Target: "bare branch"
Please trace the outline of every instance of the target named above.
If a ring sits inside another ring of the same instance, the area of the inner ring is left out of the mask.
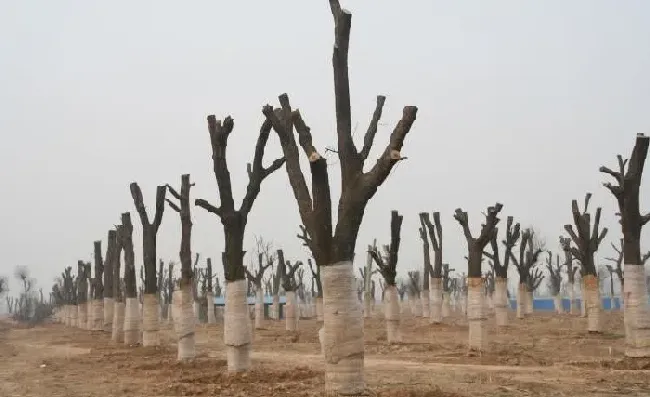
[[[221,217],[223,216],[223,212],[221,208],[220,207],[216,207],[206,201],[207,200],[201,199],[196,199],[195,201],[195,205],[200,207],[209,212]]]
[[[385,103],[386,97],[381,95],[377,96],[377,102],[376,107],[371,120],[367,131],[364,137],[364,146],[359,154],[362,161],[366,160],[369,154],[373,144],[375,136],[377,132],[378,128],[378,123],[381,118],[383,107]]]

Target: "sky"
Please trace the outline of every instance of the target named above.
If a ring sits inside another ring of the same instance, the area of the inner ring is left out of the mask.
[[[124,211],[132,211],[135,228],[136,265],[141,265],[141,230],[128,185],[138,181],[152,218],[156,185],[168,183],[179,188],[181,174],[190,173],[195,184],[191,196],[219,203],[205,116],[234,117],[236,127],[229,141],[228,158],[236,202],[240,204],[247,182],[246,163],[251,161],[265,103],[278,105],[277,96],[286,91],[310,127],[319,152],[336,145],[332,66],[333,22],[327,1],[286,0],[274,2],[256,0],[223,2],[124,1],[101,2],[32,0],[0,3],[0,132],[0,173],[3,193],[0,197],[0,274],[9,277],[15,294],[14,266],[25,265],[46,291],[63,268],[91,258],[94,240],[103,240]],[[376,237],[381,244],[389,242],[391,209],[404,213],[399,273],[422,267],[418,211],[441,211],[444,240],[444,260],[459,271],[465,270],[466,241],[452,213],[459,207],[468,212],[472,231],[477,236],[486,206],[503,203],[501,232],[509,214],[524,226],[535,226],[552,251],[559,252],[558,238],[571,218],[571,200],[593,191],[592,207],[603,207],[603,222],[611,230],[598,255],[598,264],[614,253],[608,244],[621,238],[614,199],[601,184],[608,179],[597,171],[600,165],[616,166],[616,153],[629,157],[637,132],[649,133],[650,71],[650,3],[642,0],[519,1],[346,0],[341,5],[353,13],[349,63],[355,140],[360,147],[378,94],[388,96],[381,125],[367,167],[382,152],[404,105],[418,105],[418,116],[401,153],[409,158],[399,163],[367,207],[357,242],[357,266],[363,266],[366,246]],[[284,168],[267,179],[249,217],[244,246],[253,249],[254,236],[261,236],[284,249],[287,260],[305,260],[309,255],[295,236],[301,219]],[[220,219],[194,207],[192,250],[217,261],[224,246]],[[177,214],[167,207],[158,236],[158,257],[178,261],[180,222]],[[329,164],[335,209],[340,190],[338,159],[330,153]],[[276,136],[272,135],[267,149],[266,164],[282,154]],[[649,210],[647,171],[642,185],[642,209]],[[650,250],[647,230],[641,243]]]

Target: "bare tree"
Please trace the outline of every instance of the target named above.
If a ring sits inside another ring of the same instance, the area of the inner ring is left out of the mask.
[[[596,210],[592,231],[591,215],[588,212],[588,205],[591,197],[591,193],[587,193],[585,197],[584,212],[579,211],[577,200],[572,200],[572,211],[574,223],[577,230],[577,235],[571,224],[565,225],[565,229],[575,245],[570,247],[573,256],[580,260],[584,273],[584,281],[587,306],[588,326],[588,332],[601,332],[600,316],[601,304],[598,285],[597,272],[594,260],[594,255],[609,229],[605,228],[599,231],[599,227],[601,212],[600,206]]]
[[[640,238],[642,227],[650,221],[650,214],[641,215],[639,205],[639,194],[643,171],[650,143],[650,138],[642,134],[637,134],[634,147],[628,163],[621,155],[617,155],[619,170],[615,171],[603,166],[598,170],[615,178],[616,185],[609,183],[603,184],[616,198],[621,218],[621,224],[623,236],[622,252],[624,260],[624,270],[625,276],[628,280],[624,288],[624,306],[626,329],[626,356],[633,357],[650,357],[650,346],[647,342],[650,338],[650,327],[647,323],[648,304],[645,271],[642,265]]]
[[[564,237],[560,236],[560,245],[563,251],[565,256],[565,260],[562,267],[566,267],[567,279],[569,286],[569,291],[570,313],[574,315],[575,309],[575,276],[581,266],[574,266],[573,261],[574,259],[571,250],[571,239],[568,237]]]
[[[467,315],[469,323],[469,349],[481,351],[487,348],[487,330],[484,324],[487,318],[484,310],[482,288],[483,283],[481,278],[482,274],[481,265],[484,248],[494,237],[497,232],[496,226],[500,220],[498,215],[502,208],[502,204],[497,203],[493,206],[488,207],[486,217],[485,223],[482,225],[480,235],[474,239],[471,233],[468,222],[468,214],[460,209],[456,209],[454,217],[462,227],[467,241],[468,249],[468,304]]]
[[[143,232],[143,263],[145,276],[144,285],[143,310],[143,346],[155,346],[160,344],[159,335],[159,314],[158,309],[159,305],[158,300],[156,274],[156,243],[158,230],[162,221],[165,205],[166,185],[158,186],[156,190],[156,198],[155,215],[151,222],[146,211],[141,190],[136,182],[130,183],[130,189],[133,200],[141,221]]]
[[[272,296],[271,317],[275,320],[280,320],[280,306],[279,297],[280,291],[282,284],[282,280],[286,270],[285,267],[285,263],[283,259],[281,261],[278,257],[277,265],[274,272],[272,276]],[[274,258],[272,257],[268,260],[273,263]]]
[[[490,240],[492,253],[482,252],[485,256],[492,260],[495,279],[495,291],[496,295],[495,308],[495,314],[497,326],[508,326],[508,312],[509,302],[507,290],[508,270],[511,259],[513,255],[512,252],[521,235],[520,226],[519,222],[513,225],[515,219],[511,216],[507,216],[506,236],[502,243],[505,247],[502,265],[499,254],[498,235],[498,227]]]
[[[548,256],[546,262],[546,267],[548,271],[549,275],[548,281],[550,292],[554,299],[554,303],[555,309],[557,313],[563,313],[562,299],[560,293],[562,282],[562,271],[561,273],[562,266],[560,260],[559,255],[556,255],[556,261],[554,266],[552,260],[553,255],[551,251],[548,251]]]
[[[108,231],[106,257],[104,262],[103,277],[103,331],[111,334],[113,326],[114,309],[113,286],[113,268],[115,259],[116,251],[117,237],[116,230],[112,229]]]
[[[77,326],[82,329],[92,329],[91,324],[88,323],[88,279],[86,275],[84,263],[81,259],[77,264],[77,276],[76,280],[77,286]]]
[[[298,261],[292,266],[289,261],[285,261],[287,272],[283,275],[282,286],[286,293],[285,314],[286,331],[295,331],[297,328],[298,314],[297,309],[296,292],[299,288],[302,280],[296,280],[296,272],[302,264],[302,262]],[[278,250],[278,261],[283,261],[284,257],[282,250]]]
[[[256,272],[252,273],[247,269],[245,269],[248,280],[255,286],[256,295],[255,312],[255,329],[263,329],[264,305],[264,292],[262,286],[262,282],[265,271],[274,263],[271,261],[267,261],[266,266],[264,263],[265,259],[265,254],[262,252],[258,252],[258,266]]]
[[[541,282],[540,278],[540,274],[535,272],[535,267],[544,248],[540,240],[534,238],[534,231],[530,228],[526,228],[521,235],[521,242],[519,248],[519,258],[517,259],[512,252],[510,256],[519,274],[519,285],[517,297],[517,318],[523,318],[525,314],[533,314],[533,290],[538,287]]]
[[[132,236],[133,232],[133,227],[129,211],[121,214],[121,245],[124,252],[124,256],[125,304],[124,327],[124,333],[123,337],[125,345],[132,345],[138,343],[140,338],[140,315],[139,304],[137,295],[135,261]]]
[[[288,96],[284,94],[280,96],[281,108],[275,110],[270,106],[266,106],[263,112],[279,136],[287,162],[287,173],[298,205],[302,223],[312,239],[312,254],[318,266],[324,266],[323,272],[324,304],[327,308],[324,320],[323,340],[326,365],[326,391],[351,394],[363,392],[365,386],[363,372],[363,323],[361,309],[354,295],[356,289],[352,264],[358,232],[367,203],[387,177],[395,164],[403,158],[400,153],[405,138],[416,118],[417,108],[411,105],[404,108],[403,116],[392,133],[389,143],[378,160],[368,172],[363,172],[364,164],[370,153],[386,97],[377,96],[377,105],[364,139],[363,147],[359,152],[353,142],[348,69],[348,55],[351,21],[351,13],[341,8],[338,0],[330,0],[330,6],[335,24],[335,41],[332,60],[334,72],[334,82],[338,145],[337,152],[341,168],[341,196],[338,207],[338,221],[333,234],[330,191],[326,161],[313,146],[311,133],[298,111],[292,111]],[[298,134],[300,144],[310,162],[312,192],[310,193],[299,163],[299,152],[293,132],[294,126]]]
[[[408,291],[407,290],[408,296],[409,304],[412,314],[417,317],[421,317],[422,315],[420,296],[421,290],[421,275],[420,271],[408,271],[407,274],[409,278]]]
[[[403,221],[403,216],[394,210],[391,213],[391,241],[388,251],[387,260],[385,261],[381,254],[377,251],[376,243],[373,250],[369,251],[379,270],[385,282],[385,288],[381,288],[385,293],[384,309],[386,322],[387,338],[388,343],[401,342],[401,337],[399,328],[400,318],[399,292],[396,283],[397,267],[399,249],[401,238],[401,228]]]
[[[621,287],[621,292],[623,292],[624,283],[623,270],[623,247],[624,243],[623,239],[620,239],[620,248],[612,243],[611,244],[612,249],[617,253],[617,258],[608,257],[604,259],[614,263],[614,268],[610,265],[605,265],[610,273],[615,273],[619,280]],[[612,289],[613,287],[613,277],[612,279]]]
[[[308,259],[307,262],[311,272],[312,276],[312,288],[315,292],[316,296],[316,315],[318,321],[323,321],[323,295],[322,284],[320,274],[321,268],[318,266],[313,266],[311,259]]]
[[[442,277],[443,298],[442,307],[442,317],[445,318],[451,316],[451,307],[450,309],[451,301],[451,297],[452,285],[451,287],[452,280],[449,275],[450,273],[455,271],[455,269],[450,269],[448,264],[443,264]]]
[[[104,310],[103,307],[103,280],[104,262],[102,254],[101,241],[94,241],[94,276],[91,280],[92,284],[92,292],[93,290],[91,305],[92,305],[91,328],[94,331],[103,331]]]
[[[431,278],[430,313],[431,323],[440,323],[443,317],[442,312],[443,299],[442,276],[442,230],[439,211],[433,213],[434,224],[431,223],[428,213],[424,212],[419,214],[420,221],[421,225],[420,230],[420,236],[423,242],[425,264],[425,268],[429,268]],[[429,255],[429,246],[427,236],[427,230],[431,241],[434,252],[434,265],[431,267]],[[425,284],[427,281],[427,276],[425,273]]]
[[[117,343],[124,343],[125,294],[124,279],[120,277],[121,271],[121,257],[123,249],[124,232],[122,225],[116,225],[116,236],[114,256],[113,267],[112,271],[113,275],[113,284],[112,284],[114,304],[113,313],[113,325],[111,337],[111,340]]]

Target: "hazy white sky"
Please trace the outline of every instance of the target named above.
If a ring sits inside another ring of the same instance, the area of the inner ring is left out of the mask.
[[[238,203],[246,190],[246,162],[251,161],[264,103],[277,104],[277,95],[286,91],[312,128],[317,147],[336,146],[331,55],[333,24],[327,1],[118,1],[106,2],[30,0],[0,3],[0,110],[2,194],[0,200],[1,274],[11,276],[15,265],[27,265],[45,288],[64,267],[91,256],[94,240],[106,238],[107,229],[118,222],[121,211],[134,212],[136,257],[140,265],[140,228],[128,187],[133,180],[139,183],[152,215],[156,184],[179,185],[181,173],[190,173],[196,184],[192,195],[218,203],[205,115],[233,116],[236,128],[230,141],[229,163]],[[617,152],[629,156],[636,132],[647,132],[650,103],[650,2],[640,0],[507,1],[347,0],[342,5],[354,12],[350,58],[353,115],[360,143],[379,93],[389,96],[373,154],[379,155],[404,105],[418,105],[418,118],[402,152],[410,158],[399,165],[368,206],[357,244],[358,266],[365,262],[364,248],[375,237],[387,243],[391,208],[404,212],[399,269],[420,267],[422,251],[417,229],[419,211],[441,211],[444,231],[444,259],[457,269],[463,269],[466,242],[452,212],[459,206],[468,211],[473,232],[477,234],[484,208],[498,201],[504,203],[503,228],[507,214],[540,230],[554,251],[565,223],[571,222],[570,199],[582,199],[586,191],[594,192],[593,203],[604,207],[604,225],[613,227],[600,256],[612,255],[608,244],[621,236],[614,218],[615,201],[601,185],[605,178],[596,171],[601,164],[614,165]],[[284,168],[266,180],[249,220],[245,246],[252,247],[253,235],[263,235],[285,249],[287,259],[306,259],[307,253],[295,237],[300,221]],[[195,208],[192,250],[219,260],[223,245],[222,226],[216,217]],[[177,259],[181,226],[177,214],[166,208],[158,242],[160,258]],[[267,164],[280,153],[275,134],[267,151]],[[333,156],[330,175],[338,199],[338,165]],[[645,211],[649,208],[647,170],[642,200]]]

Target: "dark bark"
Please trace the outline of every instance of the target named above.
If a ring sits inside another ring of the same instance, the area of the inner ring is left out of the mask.
[[[122,279],[120,278],[121,266],[121,258],[123,247],[122,245],[123,241],[123,225],[116,225],[116,233],[115,252],[112,271],[113,275],[113,297],[116,302],[124,302],[124,291],[122,287]]]
[[[498,245],[498,229],[497,227],[490,241],[492,253],[482,252],[485,256],[492,260],[495,275],[497,278],[506,279],[508,278],[508,272],[509,264],[512,254],[513,249],[520,237],[520,224],[516,223],[513,228],[514,221],[512,216],[508,216],[507,221],[506,238],[502,242],[505,247],[503,265],[501,262]]]
[[[77,284],[75,279],[71,272],[73,271],[71,266],[65,268],[62,274],[64,294],[66,304],[77,304],[76,284]]]
[[[623,253],[624,239],[620,239],[620,244],[621,248],[616,247],[612,242],[611,246],[617,254],[617,258],[605,258],[605,259],[614,263],[615,267],[609,266],[611,265],[606,265],[610,273],[615,273],[620,281],[622,287],[624,286],[623,267],[622,265],[623,261]],[[621,287],[621,291],[623,290]]]
[[[85,269],[83,261],[79,260],[77,270],[77,279],[76,277],[78,296],[78,303],[86,303],[88,300],[88,279],[86,278]]]
[[[287,270],[283,276],[282,281],[282,286],[285,291],[290,292],[294,292],[298,290],[302,284],[302,278],[297,281],[295,276],[298,269],[302,266],[302,262],[298,261],[295,264],[291,265],[289,261],[286,261],[286,268]],[[280,254],[281,250],[278,250],[278,254]]]
[[[158,263],[157,284],[157,293],[159,301],[159,303],[163,303],[163,294],[165,286],[164,266],[164,262],[161,258]]]
[[[585,197],[585,205],[584,212],[580,212],[577,201],[572,199],[572,211],[574,223],[577,230],[577,234],[573,229],[572,225],[565,225],[565,229],[571,238],[576,247],[571,246],[570,249],[574,257],[580,260],[585,275],[597,276],[597,271],[594,260],[594,255],[607,233],[608,229],[604,228],[599,232],[599,225],[601,213],[601,208],[597,207],[594,219],[593,232],[591,226],[591,216],[588,212],[588,205],[591,197],[591,193],[587,193]]]
[[[428,213],[423,212],[419,214],[421,226],[421,237],[424,241],[426,234],[422,235],[428,230],[428,234],[432,244],[432,248],[434,251],[434,264],[432,270],[431,268],[433,278],[442,278],[442,230],[439,211],[433,213],[434,224],[431,223]],[[428,251],[425,259],[428,257]]]
[[[131,214],[127,212],[121,214],[121,228],[122,234],[121,239],[121,243],[124,253],[124,263],[125,297],[128,298],[137,298],[136,276],[134,252],[132,236],[133,232],[133,227],[130,215]]]
[[[650,213],[642,216],[639,207],[639,193],[643,170],[650,143],[650,138],[642,134],[637,134],[636,141],[629,162],[618,155],[619,171],[614,171],[602,165],[598,171],[611,175],[616,180],[617,186],[609,183],[604,184],[616,198],[621,216],[621,221],[623,236],[623,256],[626,264],[641,265],[641,249],[640,245],[641,229],[650,219]],[[627,171],[624,170],[627,163]]]
[[[422,225],[419,229],[419,234],[422,241],[423,249],[423,257],[425,280],[424,289],[429,290],[429,282],[428,277],[433,275],[433,269],[431,264],[430,255],[430,246],[428,240],[426,228]]]
[[[322,298],[323,296],[322,284],[320,274],[320,266],[316,265],[315,270],[311,260],[312,259],[308,259],[307,262],[311,272],[312,276],[312,290],[314,285],[316,286],[316,297],[318,298]]]
[[[206,272],[205,276],[206,280],[206,290],[207,292],[211,292],[213,291],[212,280],[212,269],[211,258],[207,258],[206,268]]]
[[[386,98],[378,95],[375,110],[364,138],[363,148],[357,152],[352,136],[349,80],[348,71],[348,53],[351,23],[351,13],[341,9],[338,1],[331,0],[330,4],[335,23],[335,43],[332,59],[333,66],[338,150],[341,174],[341,194],[338,207],[338,222],[332,236],[331,200],[326,161],[313,146],[311,132],[303,120],[298,110],[292,111],[288,96],[284,93],[279,97],[281,108],[275,110],[269,105],[264,107],[263,112],[280,138],[287,165],[286,169],[298,206],[301,220],[313,241],[312,254],[318,266],[334,264],[343,261],[352,261],[359,229],[367,203],[374,195],[381,184],[385,181],[394,165],[403,158],[400,153],[405,138],[416,118],[417,108],[413,106],[404,107],[402,118],[391,135],[389,143],[376,163],[369,171],[363,172],[364,164],[368,157],[373,143]],[[299,152],[293,132],[294,126],[298,135],[298,141],[310,163],[312,185],[310,193],[299,163]]]
[[[114,278],[113,271],[116,253],[117,238],[115,230],[109,230],[108,234],[107,243],[107,248],[106,257],[104,265],[104,274],[103,297],[106,298],[114,298],[114,293],[113,288]]]
[[[575,281],[575,276],[578,270],[579,270],[579,266],[573,266],[573,259],[574,261],[573,255],[571,251],[571,238],[565,237],[560,236],[560,244],[565,255],[565,260],[562,266],[566,268],[567,276],[568,280],[572,285]]]
[[[524,284],[529,291],[533,291],[540,285],[543,275],[535,267],[543,250],[542,247],[535,247],[533,243],[534,232],[530,229],[525,229],[521,235],[521,242],[519,248],[519,259],[517,259],[511,250],[509,256],[519,273],[519,284]]]
[[[262,290],[262,282],[264,274],[267,269],[272,266],[273,262],[268,260],[266,265],[264,265],[264,254],[259,252],[258,257],[258,267],[255,273],[251,273],[248,269],[245,269],[248,280],[252,282],[258,290]]]
[[[93,280],[94,290],[93,295],[93,299],[103,299],[104,291],[103,284],[103,280],[104,262],[102,257],[101,246],[101,241],[94,241],[94,256],[95,276]]]
[[[166,303],[170,304],[172,299],[174,288],[173,271],[174,263],[170,262],[168,265],[167,285],[166,286],[168,292],[167,294],[168,300]]]
[[[553,266],[552,259],[552,254],[549,250],[546,265],[547,270],[548,268],[550,285],[551,294],[555,295],[559,294],[561,288],[562,276],[561,271],[561,267],[559,255],[556,255],[556,262]]]
[[[418,271],[411,271],[407,272],[409,279],[408,291],[410,296],[419,297],[420,295],[421,288],[420,287],[420,281],[421,273]]]
[[[480,234],[476,239],[472,235],[468,223],[468,214],[459,208],[455,212],[454,217],[462,227],[467,241],[468,249],[468,277],[473,278],[478,278],[482,277],[481,266],[484,247],[495,237],[493,237],[497,232],[496,226],[500,220],[498,215],[502,208],[502,204],[496,202],[495,206],[488,207],[485,224],[482,225]]]
[[[388,248],[388,253],[386,262],[375,246],[373,246],[369,252],[376,264],[387,285],[392,286],[396,286],[396,268],[398,261],[398,256],[401,239],[401,228],[403,221],[403,216],[399,215],[398,211],[393,210],[391,213],[391,221],[390,225],[391,233],[391,242]]]
[[[286,269],[283,254],[280,249],[277,252],[278,258],[277,260],[278,264],[275,270],[273,277],[273,286],[272,284],[273,290],[273,295],[278,295]],[[268,259],[271,261],[274,259],[270,258]]]
[[[254,202],[260,191],[262,181],[285,163],[284,158],[276,159],[267,169],[263,165],[263,159],[264,153],[271,129],[271,122],[266,120],[261,127],[256,146],[253,163],[246,166],[249,180],[246,193],[239,209],[235,209],[230,174],[226,158],[227,140],[234,127],[234,120],[229,116],[222,121],[211,114],[208,118],[208,128],[211,142],[214,173],[217,181],[220,199],[220,207],[209,204],[205,199],[195,199],[195,205],[219,216],[224,229],[225,247],[224,275],[227,281],[243,280],[246,276],[245,268],[243,264],[243,239],[248,217]]]
[[[181,239],[179,256],[181,261],[181,287],[192,285],[193,272],[192,267],[191,236],[192,224],[190,206],[190,188],[195,185],[190,182],[190,174],[183,174],[181,177],[181,188],[179,193],[168,184],[167,189],[173,197],[179,201],[179,205],[174,204],[170,199],[166,200],[170,207],[180,215],[181,223]]]
[[[162,221],[165,205],[166,186],[158,186],[156,193],[156,203],[154,220],[150,221],[146,211],[141,190],[136,182],[132,182],[130,185],[131,194],[142,224],[143,252],[143,260],[145,280],[144,281],[144,294],[156,294],[158,285],[156,279],[156,248],[157,232]]]
[[[449,274],[454,271],[456,270],[454,269],[449,267],[449,264],[443,264],[442,279],[443,292],[450,292],[452,289],[452,284],[453,280],[450,278]]]

